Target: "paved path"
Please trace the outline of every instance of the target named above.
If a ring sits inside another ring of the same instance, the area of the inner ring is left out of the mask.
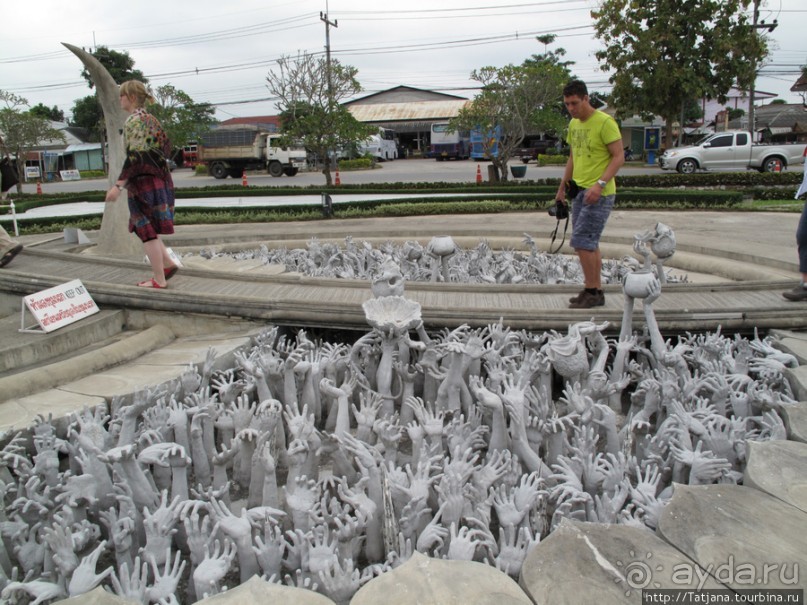
[[[749,330],[755,327],[807,328],[807,305],[785,301],[780,294],[798,280],[794,235],[798,214],[759,213],[616,211],[609,222],[602,246],[605,257],[618,258],[631,253],[633,234],[653,228],[658,221],[670,225],[676,232],[678,251],[668,266],[692,275],[695,283],[667,285],[654,307],[661,330],[725,329]],[[359,280],[315,279],[292,274],[271,275],[261,268],[229,266],[225,271],[198,264],[177,274],[166,291],[147,290],[133,286],[148,274],[140,259],[111,259],[76,253],[59,238],[26,237],[27,249],[0,273],[0,290],[24,295],[79,277],[99,304],[189,313],[204,313],[266,320],[281,324],[341,327],[367,327],[360,304],[371,296],[368,283]],[[433,235],[451,234],[460,245],[472,246],[485,237],[493,248],[519,248],[524,232],[533,235],[541,249],[547,249],[550,230],[555,225],[544,213],[330,220],[271,224],[182,226],[166,241],[181,253],[198,252],[201,248],[242,249],[263,245],[303,246],[313,237],[341,242],[347,236],[370,241],[417,239],[425,245]],[[619,286],[607,286],[606,307],[588,310],[568,310],[566,301],[580,286],[424,284],[411,282],[406,285],[406,296],[420,303],[424,320],[430,326],[483,325],[501,318],[510,326],[535,329],[564,328],[571,322],[594,318],[621,323],[623,302]],[[643,320],[639,304],[635,323]]]

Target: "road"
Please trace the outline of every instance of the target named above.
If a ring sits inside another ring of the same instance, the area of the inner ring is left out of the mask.
[[[478,165],[486,181],[488,164],[469,161],[454,161],[438,162],[432,159],[406,159],[378,164],[375,169],[344,172],[339,172],[342,184],[438,182],[475,183]],[[250,186],[275,187],[324,185],[326,179],[321,172],[302,172],[294,177],[272,177],[264,173],[248,172],[248,182]],[[109,184],[104,178],[87,180],[50,183],[42,183],[43,193],[93,191],[105,190]],[[217,180],[209,176],[197,176],[191,169],[176,169],[173,174],[175,184],[177,188],[198,187],[237,183],[240,179]],[[539,167],[532,163],[527,166],[526,180],[534,180],[548,178],[561,178],[563,166]],[[644,166],[637,164],[624,167],[619,173],[624,175],[645,174],[658,174],[662,172],[657,166]],[[36,182],[23,184],[24,193],[36,193]],[[519,160],[510,165],[524,166]]]

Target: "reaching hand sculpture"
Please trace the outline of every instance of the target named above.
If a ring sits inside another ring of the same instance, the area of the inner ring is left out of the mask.
[[[661,289],[666,280],[662,264],[674,254],[675,248],[674,232],[665,225],[658,223],[655,231],[635,235],[634,251],[643,258],[643,266],[640,270],[629,273],[624,277],[623,288],[625,300],[620,338],[629,338],[632,333],[632,317],[635,299],[642,299],[645,318],[652,345],[651,350],[659,359],[666,351],[651,304],[661,295]],[[657,274],[652,271],[650,258],[651,250],[658,253],[656,264]],[[647,248],[648,242],[652,248]]]
[[[214,374],[211,366],[170,394],[163,389],[138,393],[130,406],[115,405],[111,414],[85,411],[76,416],[66,442],[59,439],[51,422],[40,420],[34,430],[34,453],[29,455],[22,437],[12,437],[0,451],[4,476],[0,491],[8,517],[0,525],[10,564],[27,574],[23,583],[12,573],[1,595],[40,603],[77,594],[101,584],[136,602],[188,603],[225,590],[235,572],[242,582],[254,575],[319,591],[343,603],[369,578],[403,563],[415,549],[430,556],[485,561],[516,578],[530,549],[564,518],[656,528],[674,481],[695,484],[739,481],[743,475],[748,439],[782,439],[787,435],[779,412],[794,401],[783,370],[796,362],[763,339],[728,338],[719,333],[681,336],[675,344],[628,334],[615,341],[605,339],[606,324],[578,322],[566,334],[515,332],[498,323],[479,330],[467,326],[427,334],[415,303],[375,298],[367,313],[372,329],[351,347],[314,340],[303,331],[283,336],[271,329],[236,357],[236,367]],[[363,268],[383,266],[383,257],[353,251]],[[560,377],[566,382],[560,396],[551,392]],[[115,567],[97,568],[114,553]],[[322,263],[334,258],[323,244]]]

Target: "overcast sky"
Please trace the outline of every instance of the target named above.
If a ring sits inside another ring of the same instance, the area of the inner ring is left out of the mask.
[[[64,41],[91,50],[98,44],[129,53],[154,87],[170,82],[197,101],[215,103],[218,118],[277,114],[264,80],[278,57],[302,51],[321,52],[325,45],[325,26],[319,14],[326,11],[326,0],[234,0],[226,3],[219,0],[138,0],[125,3],[107,0],[40,0],[34,3],[4,1],[2,11],[3,33],[0,39],[0,88],[22,96],[32,104],[56,105],[69,115],[75,100],[91,93],[81,75],[80,61],[59,44]],[[607,74],[598,70],[590,11],[598,3],[594,0],[543,0],[538,2],[477,0],[415,0],[379,2],[375,0],[328,0],[327,9],[331,21],[339,21],[330,36],[332,56],[359,69],[358,77],[367,94],[403,84],[472,98],[474,82],[468,78],[472,70],[487,65],[519,64],[532,54],[544,50],[535,35],[555,33],[558,41],[550,48],[565,47],[575,74],[588,82],[591,90],[609,91]],[[789,91],[807,57],[807,2],[803,0],[763,0],[761,18],[770,22],[777,17],[780,26],[771,34],[773,52],[757,83],[758,90],[775,93],[789,102],[801,102],[801,97]]]

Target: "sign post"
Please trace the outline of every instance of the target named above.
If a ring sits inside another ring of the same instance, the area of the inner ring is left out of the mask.
[[[655,165],[655,154],[660,149],[661,133],[661,127],[651,126],[649,127],[645,127],[644,132],[644,148],[648,154],[647,165]]]
[[[37,333],[48,333],[77,321],[100,311],[98,307],[79,279],[68,282],[24,297],[22,303],[20,332]],[[27,327],[25,318],[26,309],[32,314],[37,323]]]

